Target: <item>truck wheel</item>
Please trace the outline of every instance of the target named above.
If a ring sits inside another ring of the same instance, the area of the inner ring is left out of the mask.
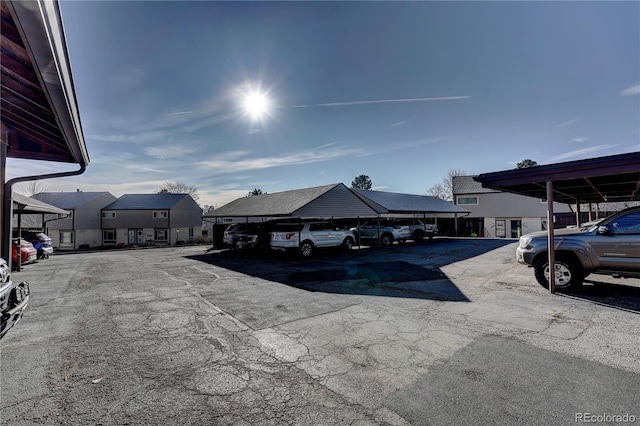
[[[346,237],[343,243],[343,246],[345,250],[350,251],[353,247],[354,243],[354,239],[350,237]]]
[[[581,285],[584,279],[584,272],[582,266],[575,260],[558,257],[555,261],[555,289],[560,290],[575,289]],[[539,284],[546,288],[549,288],[549,270],[548,259],[546,256],[540,258],[535,262],[534,267],[535,277]]]
[[[299,252],[300,256],[307,258],[311,256],[313,254],[314,250],[314,246],[312,242],[307,240],[301,243],[299,248]]]
[[[418,230],[414,233],[414,237],[416,241],[422,241],[424,238],[424,231],[420,230]]]
[[[381,238],[380,239],[380,244],[383,246],[389,246],[393,244],[393,236],[389,234],[382,234]]]

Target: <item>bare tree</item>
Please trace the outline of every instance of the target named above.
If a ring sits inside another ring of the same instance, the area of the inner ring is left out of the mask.
[[[372,186],[372,182],[368,175],[360,175],[356,177],[355,178],[351,184],[352,188],[357,189],[371,190]]]
[[[199,199],[198,189],[196,186],[188,185],[184,183],[180,182],[165,182],[161,188],[159,189],[157,193],[188,194],[196,201]]]
[[[17,186],[18,192],[22,194],[30,197],[41,192],[46,192],[48,188],[39,180],[30,181],[21,183]]]
[[[468,173],[463,169],[450,169],[445,177],[443,177],[442,181],[435,184],[426,191],[427,195],[435,196],[442,199],[446,201],[453,201],[453,178],[457,176],[464,176]]]

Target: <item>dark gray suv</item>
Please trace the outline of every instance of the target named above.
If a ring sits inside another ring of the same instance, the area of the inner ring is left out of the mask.
[[[554,242],[555,248],[555,287],[560,290],[578,287],[582,284],[585,277],[592,273],[610,275],[616,277],[627,278],[631,277],[640,278],[640,207],[631,207],[612,215],[590,227],[585,227],[555,230]],[[517,262],[533,267],[537,281],[544,287],[548,287],[549,272],[548,257],[548,236],[546,231],[527,234],[521,237],[516,252]]]

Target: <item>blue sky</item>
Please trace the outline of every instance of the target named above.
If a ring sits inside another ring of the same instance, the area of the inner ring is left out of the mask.
[[[509,169],[526,157],[543,164],[640,151],[640,2],[117,2],[62,1],[61,7],[84,135],[91,161],[84,176],[43,181],[48,190],[110,191],[115,195],[156,192],[166,180],[198,186],[201,204],[220,206],[257,188],[271,192],[342,182],[349,186],[356,175],[367,174],[375,189],[422,195],[452,169],[465,169],[470,175]],[[22,175],[26,162],[30,174],[70,169],[69,165],[8,159],[8,177]],[[260,118],[251,117],[241,108],[245,94],[257,90],[268,96],[270,111]]]

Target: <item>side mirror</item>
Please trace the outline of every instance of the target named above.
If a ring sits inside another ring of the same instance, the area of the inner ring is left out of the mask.
[[[605,226],[598,226],[597,233],[599,235],[611,235],[612,233],[611,229],[609,227]]]

